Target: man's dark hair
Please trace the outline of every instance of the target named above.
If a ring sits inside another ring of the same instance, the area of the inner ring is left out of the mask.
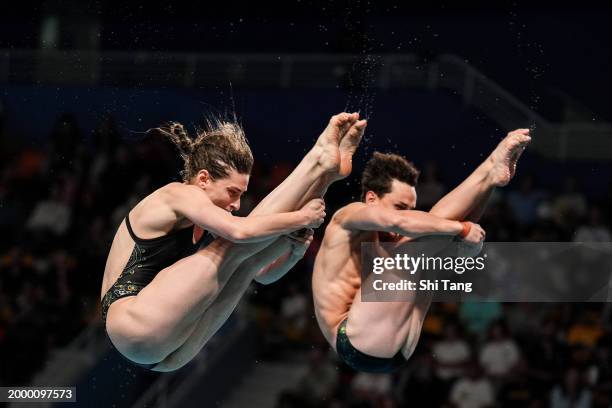
[[[362,175],[361,186],[361,201],[365,200],[366,191],[372,191],[381,197],[390,192],[393,179],[406,183],[415,187],[418,181],[419,172],[412,162],[397,154],[374,152],[373,156],[367,163]]]

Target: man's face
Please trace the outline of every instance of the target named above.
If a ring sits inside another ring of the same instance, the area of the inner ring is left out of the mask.
[[[401,210],[413,210],[416,206],[416,201],[417,197],[415,187],[408,184],[394,179],[393,178],[390,192],[380,197],[371,191],[367,192],[366,197],[366,203],[380,205],[390,209]],[[399,234],[388,232],[378,232],[379,238],[382,242],[394,242],[401,238]]]
[[[240,200],[242,195],[247,189],[250,175],[238,173],[237,171],[232,169],[227,177],[221,178],[217,180],[208,180],[205,184],[205,190],[208,196],[215,205],[228,211],[233,212],[239,210],[240,206]]]
[[[411,210],[415,208],[417,197],[415,187],[408,184],[394,179],[393,178],[390,192],[380,197],[370,190],[366,195],[366,203],[370,204],[371,203],[383,206],[390,209],[401,210]]]

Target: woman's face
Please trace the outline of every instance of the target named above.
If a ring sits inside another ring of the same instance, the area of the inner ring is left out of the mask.
[[[250,176],[249,174],[242,174],[233,169],[231,169],[227,177],[226,177],[215,180],[208,178],[200,184],[206,192],[208,196],[215,205],[226,210],[226,211],[233,212],[239,210],[240,206],[240,200],[242,195],[247,189]]]

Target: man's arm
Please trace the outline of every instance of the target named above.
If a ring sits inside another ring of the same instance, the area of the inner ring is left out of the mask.
[[[305,227],[318,227],[323,221],[325,216],[323,200],[318,199],[312,200],[301,209],[297,211],[277,214],[243,217],[237,217],[213,204],[205,193],[197,187],[178,184],[173,185],[166,198],[167,203],[177,215],[182,216],[190,220],[200,227],[216,235],[237,243],[259,242],[277,236],[289,233]]]
[[[383,207],[379,205],[369,205],[362,203],[353,203],[343,209],[341,214],[339,214],[338,221],[342,227],[349,230],[364,231],[372,231],[391,232],[413,238],[430,235],[460,235],[464,230],[464,225],[458,221],[444,219],[432,215],[426,212],[409,210],[394,210]]]

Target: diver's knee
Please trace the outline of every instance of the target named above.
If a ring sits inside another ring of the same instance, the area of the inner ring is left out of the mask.
[[[107,324],[107,330],[109,337],[117,349],[126,357],[138,363],[146,364],[159,362],[166,358],[177,347],[165,331],[165,329],[155,324],[148,324],[141,322],[134,324],[128,324],[124,321],[114,321]]]
[[[190,360],[185,359],[180,357],[180,349],[175,351],[169,355],[157,364],[152,370],[160,372],[170,372],[175,371],[181,368],[187,364]]]

